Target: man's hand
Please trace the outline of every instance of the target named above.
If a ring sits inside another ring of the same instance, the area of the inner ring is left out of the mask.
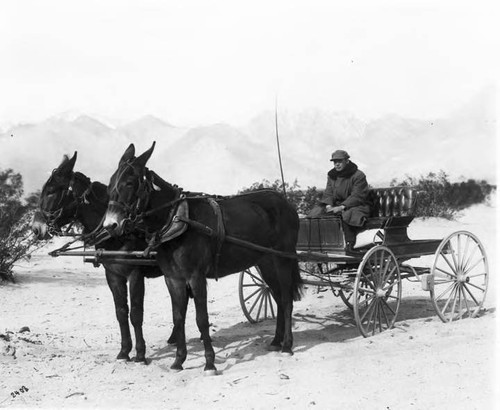
[[[335,213],[333,214],[341,213],[345,208],[343,205],[339,206],[335,206],[327,205],[326,208],[326,212],[329,213]]]

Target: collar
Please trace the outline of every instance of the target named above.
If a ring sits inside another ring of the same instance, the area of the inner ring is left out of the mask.
[[[348,178],[352,176],[358,169],[357,165],[353,162],[349,162],[343,170],[339,172],[335,170],[335,168],[331,169],[328,173],[328,175],[331,179],[335,180],[340,177],[341,178]]]

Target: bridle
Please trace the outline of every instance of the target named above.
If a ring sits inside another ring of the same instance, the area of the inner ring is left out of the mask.
[[[130,223],[137,226],[143,222],[144,217],[149,216],[157,212],[158,210],[171,207],[183,199],[182,189],[176,186],[165,182],[174,192],[174,199],[158,207],[145,211],[149,202],[151,192],[155,189],[153,188],[155,177],[160,178],[153,172],[144,166],[143,171],[138,173],[132,163],[128,161],[122,164],[118,170],[114,185],[110,187],[109,192],[110,198],[119,195],[118,189],[118,185],[126,170],[130,168],[134,171],[134,176],[138,177],[138,186],[134,195],[136,198],[131,204],[127,204],[120,201],[110,200],[108,204],[117,208],[123,212],[124,216],[123,224],[125,226]]]
[[[109,196],[111,199],[114,195],[119,196],[119,192],[118,185],[127,169],[132,169],[134,174],[138,179],[139,184],[137,190],[134,194],[136,198],[133,203],[129,204],[124,203],[121,201],[109,200],[108,206],[113,206],[124,212],[126,220],[133,222],[137,221],[142,209],[145,208],[149,200],[149,195],[153,188],[149,172],[145,167],[143,173],[138,174],[135,167],[128,161],[123,163],[117,171],[118,175],[116,176],[114,185],[109,187]]]
[[[56,225],[63,215],[64,210],[74,207],[74,211],[70,225],[67,230],[68,232],[75,221],[80,207],[84,203],[88,203],[87,196],[90,193],[92,184],[89,178],[79,173],[72,173],[71,179],[68,184],[63,190],[55,206],[55,209],[50,211],[42,208],[42,200],[47,194],[45,193],[47,186],[52,180],[57,169],[54,169],[52,174],[43,187],[39,203],[39,208],[40,212],[44,218],[51,234],[60,233],[61,231],[61,227]],[[73,187],[77,179],[87,185],[81,196],[76,196]],[[69,199],[71,202],[67,203]]]

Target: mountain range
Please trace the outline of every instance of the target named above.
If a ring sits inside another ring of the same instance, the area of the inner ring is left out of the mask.
[[[486,88],[465,105],[443,118],[426,120],[390,115],[367,121],[346,112],[336,112],[313,108],[298,112],[284,111],[278,113],[278,127],[276,127],[274,112],[264,111],[252,119],[243,128],[221,123],[191,128],[176,126],[153,116],[147,116],[131,122],[114,126],[106,122],[85,114],[69,116],[59,115],[38,123],[15,125],[0,133],[0,169],[12,168],[23,175],[26,194],[40,189],[52,170],[61,162],[63,155],[78,151],[78,160],[75,168],[93,179],[107,183],[125,149],[134,142],[138,154],[147,149],[156,140],[156,147],[148,166],[165,179],[188,190],[222,194],[233,194],[255,182],[280,180],[280,172],[275,135],[278,131],[285,180],[291,184],[296,180],[303,189],[309,186],[324,187],[327,171],[331,168],[330,155],[334,149],[346,149],[350,154],[352,159],[367,175],[369,183],[373,186],[385,186],[394,178],[400,180],[408,176],[417,177],[442,170],[448,174],[451,180],[478,179],[496,184],[496,128],[495,89]]]

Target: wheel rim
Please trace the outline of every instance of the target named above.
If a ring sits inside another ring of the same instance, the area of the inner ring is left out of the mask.
[[[270,289],[262,278],[259,268],[256,266],[245,270],[240,273],[239,288],[239,293],[240,303],[243,313],[250,323],[256,323],[268,319],[275,319],[276,315],[276,304],[272,296]]]
[[[352,310],[353,308],[354,291],[353,289],[349,289],[345,288],[347,289],[339,289],[339,295],[342,300],[347,307]]]
[[[476,236],[466,231],[460,231],[452,234],[442,241],[436,252],[431,272],[430,295],[436,311],[441,320],[445,322],[450,322],[464,318],[477,316],[483,306],[488,286],[488,263],[484,247]]]
[[[365,337],[371,336],[393,327],[397,317],[401,300],[401,280],[399,264],[392,251],[384,246],[376,246],[368,251],[359,265],[354,286],[353,301],[353,308],[356,322],[361,334]]]

